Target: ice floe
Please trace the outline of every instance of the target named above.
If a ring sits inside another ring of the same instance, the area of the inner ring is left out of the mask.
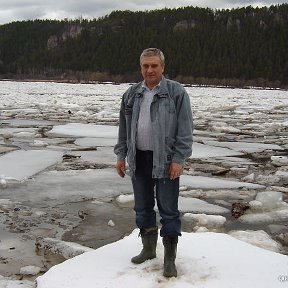
[[[14,179],[18,181],[24,180],[45,169],[50,166],[55,164],[61,160],[62,153],[60,152],[44,150],[27,150],[29,151],[17,150],[19,151],[14,151],[4,155],[0,157],[0,175],[4,175],[5,179]]]

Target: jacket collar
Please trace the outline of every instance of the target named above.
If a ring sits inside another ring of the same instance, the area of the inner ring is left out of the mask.
[[[164,96],[168,94],[167,81],[167,79],[163,76],[162,75],[162,79],[160,83],[159,89],[157,94],[162,97],[166,97]],[[143,84],[143,80],[142,82],[138,83],[139,85],[136,91],[136,97],[141,97],[143,94],[146,88],[145,87]]]

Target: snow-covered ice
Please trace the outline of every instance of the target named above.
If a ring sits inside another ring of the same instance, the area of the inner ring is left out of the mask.
[[[288,257],[283,255],[259,248],[222,233],[183,233],[178,246],[178,256],[176,262],[179,276],[177,278],[167,279],[162,276],[163,262],[163,246],[158,241],[157,252],[157,258],[138,265],[132,264],[129,259],[140,251],[141,247],[138,231],[134,231],[132,234],[119,241],[100,248],[92,252],[89,252],[68,260],[61,264],[53,267],[42,276],[37,278],[37,288],[76,288],[83,287],[88,288],[92,287],[121,288],[133,287],[154,288],[159,287],[181,288],[185,287],[206,288],[232,287],[236,288],[249,287],[273,288],[282,287],[286,284],[281,281],[287,275]]]

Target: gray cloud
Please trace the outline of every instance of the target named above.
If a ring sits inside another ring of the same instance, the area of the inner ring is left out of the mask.
[[[0,24],[6,23],[19,20],[47,19],[61,19],[65,18],[74,19],[80,16],[84,18],[97,18],[108,14],[115,10],[130,10],[134,11],[139,10],[145,10],[160,9],[165,7],[172,8],[187,6],[209,7],[214,9],[233,8],[251,5],[254,6],[269,6],[284,3],[288,3],[288,0],[284,1],[277,1],[261,0],[257,1],[239,0],[173,0],[160,1],[150,0],[124,0],[120,1],[112,0],[64,0],[66,1],[57,0],[0,0]]]

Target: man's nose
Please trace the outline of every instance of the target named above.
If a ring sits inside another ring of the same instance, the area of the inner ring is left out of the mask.
[[[147,71],[150,72],[152,72],[153,71],[152,66],[149,66]]]

